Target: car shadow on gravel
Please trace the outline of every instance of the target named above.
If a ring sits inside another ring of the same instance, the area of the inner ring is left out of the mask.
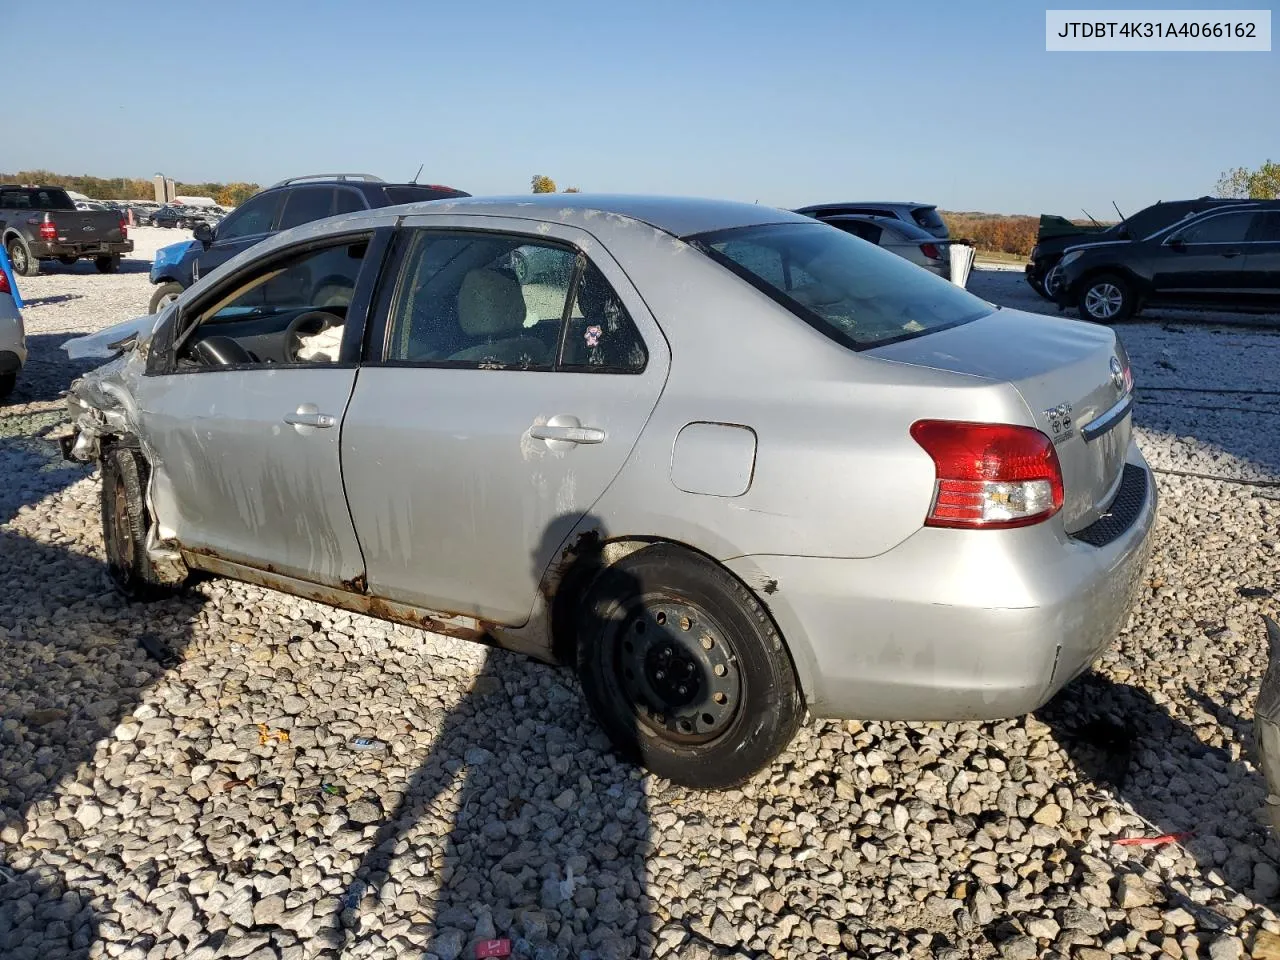
[[[82,877],[123,868],[116,855],[106,854],[92,869],[67,857],[65,848],[105,819],[117,816],[116,805],[129,794],[129,762],[147,745],[146,719],[132,717],[147,690],[163,676],[166,668],[143,653],[135,627],[138,613],[109,586],[104,565],[94,558],[0,529],[0,661],[7,665],[0,673],[0,955],[9,960],[84,960],[96,954],[99,921],[92,902],[77,888]],[[156,604],[148,610],[148,639],[180,657],[203,598],[192,592]],[[100,741],[126,721],[135,737],[115,748],[107,765],[94,771],[90,766]]]
[[[1262,817],[1267,789],[1260,774],[1246,767],[1241,758],[1253,755],[1252,722],[1211,701],[1201,700],[1201,707],[1235,735],[1221,746],[1206,742],[1194,727],[1175,717],[1145,690],[1090,671],[1073,682],[1034,715],[1047,725],[1083,777],[1125,803],[1149,825],[1147,840],[1174,837],[1195,860],[1202,872],[1216,871],[1235,892],[1256,895],[1253,862],[1273,862],[1274,844]],[[1156,849],[1171,841],[1153,842]]]
[[[41,262],[41,274],[46,275],[101,275],[92,259],[78,260],[74,265],[66,265],[56,262]],[[126,258],[121,260],[116,273],[130,274],[143,273],[149,273],[152,264],[150,260],[145,260]]]
[[[569,671],[539,663],[517,654],[491,647],[473,687],[448,714],[424,759],[403,788],[403,801],[382,821],[342,899],[341,928],[331,935],[330,945],[342,951],[362,941],[363,918],[373,911],[390,911],[381,924],[403,920],[399,906],[383,893],[392,884],[401,889],[414,861],[428,860],[435,912],[425,938],[427,959],[499,955],[476,952],[477,946],[491,939],[509,939],[513,957],[534,960],[581,957],[615,960],[653,956],[654,920],[646,886],[646,860],[653,850],[642,771],[614,756],[607,738],[591,717]],[[414,829],[453,810],[446,843],[432,855]],[[543,540],[558,550],[577,517],[552,522]]]

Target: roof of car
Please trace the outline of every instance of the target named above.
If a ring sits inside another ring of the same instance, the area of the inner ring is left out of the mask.
[[[824,222],[842,222],[851,221],[875,224],[897,232],[902,236],[911,239],[919,239],[936,242],[934,235],[918,225],[904,221],[894,217],[871,214],[837,214],[824,218]]]
[[[848,201],[816,203],[795,209],[799,212],[827,209],[841,207],[900,207],[923,208],[936,208],[937,204],[910,201],[869,200],[871,201]]]
[[[460,198],[412,204],[379,210],[384,214],[388,209],[417,214],[473,213],[494,216],[553,221],[565,220],[570,214],[578,214],[587,219],[601,215],[616,215],[639,221],[681,238],[704,232],[770,223],[813,222],[810,218],[768,205],[688,197],[641,195],[619,195],[574,193]]]

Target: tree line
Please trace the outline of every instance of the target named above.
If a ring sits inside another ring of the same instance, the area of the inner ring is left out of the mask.
[[[155,189],[152,180],[137,178],[102,178],[85,174],[77,175],[58,174],[47,170],[27,170],[14,173],[0,173],[0,183],[26,183],[62,187],[99,200],[155,200]],[[241,204],[260,189],[259,184],[242,182],[224,183],[211,182],[193,183],[177,181],[176,186],[178,195],[211,197],[220,205],[233,207]]]

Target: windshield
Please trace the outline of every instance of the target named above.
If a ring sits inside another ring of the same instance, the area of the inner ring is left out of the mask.
[[[820,223],[788,223],[753,226],[704,234],[686,239],[832,338],[856,350],[908,338],[971,321],[991,313],[994,308],[986,302],[895,255],[837,229]]]

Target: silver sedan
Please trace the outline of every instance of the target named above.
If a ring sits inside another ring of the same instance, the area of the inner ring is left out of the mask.
[[[5,270],[0,269],[0,399],[7,397],[14,388],[17,376],[25,362],[27,353],[25,332],[21,313],[18,307],[10,276]]]
[[[805,716],[898,719],[998,718],[1033,710],[1089,665],[1123,626],[1143,572],[1157,499],[1148,469],[1131,437],[1129,363],[1112,330],[1101,326],[999,309],[895,256],[809,218],[760,206],[684,199],[560,196],[445,201],[351,214],[287,231],[244,252],[193,286],[165,311],[69,347],[84,352],[112,342],[124,355],[72,385],[73,458],[102,463],[106,555],[116,584],[133,598],[161,596],[196,570],[243,579],[345,608],[576,665],[588,705],[623,754],[682,784],[719,788],[746,780],[784,748]]]

